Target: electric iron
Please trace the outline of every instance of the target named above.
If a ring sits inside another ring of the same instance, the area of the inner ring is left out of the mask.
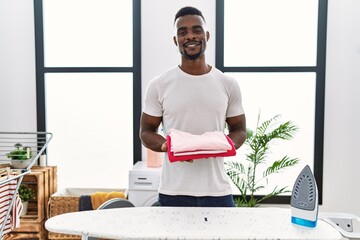
[[[310,167],[307,164],[303,169],[298,176],[296,180],[292,191],[291,200],[290,204],[292,212],[291,222],[298,225],[309,227],[316,227],[318,216],[318,191],[315,179]]]

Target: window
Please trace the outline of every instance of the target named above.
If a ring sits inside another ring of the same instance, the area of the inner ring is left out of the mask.
[[[141,107],[141,67],[140,54],[141,50],[140,37],[140,0],[129,0],[123,1],[111,0],[107,1],[95,0],[34,0],[35,6],[35,17],[37,85],[38,130],[52,132],[54,137],[47,150],[48,158],[48,164],[58,166],[58,182],[59,188],[75,187],[82,188],[128,188],[128,172],[136,161],[141,159],[141,144],[138,136]]]
[[[322,200],[323,135],[325,75],[326,22],[327,0],[311,1],[298,1],[276,0],[269,1],[223,0],[218,0],[216,8],[216,66],[225,73],[233,76],[238,80],[243,96],[243,102],[247,119],[247,128],[255,129],[259,112],[262,121],[281,113],[283,119],[293,121],[300,129],[291,143],[281,143],[271,148],[273,157],[287,155],[300,158],[300,164],[292,169],[288,169],[269,180],[269,185],[259,195],[267,193],[276,185],[287,186],[290,191],[297,176],[306,163],[313,169],[319,190],[320,204]],[[272,203],[289,203],[290,194],[271,199]],[[246,157],[240,153],[240,157]]]

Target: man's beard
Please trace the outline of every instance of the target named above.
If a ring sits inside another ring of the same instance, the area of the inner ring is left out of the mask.
[[[202,47],[199,52],[193,55],[191,55],[187,54],[187,53],[185,49],[184,48],[182,52],[181,50],[181,54],[187,59],[193,61],[197,60],[204,52],[204,50]]]

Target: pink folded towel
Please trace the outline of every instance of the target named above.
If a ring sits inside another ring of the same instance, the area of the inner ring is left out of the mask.
[[[210,132],[206,132],[200,135],[196,135],[181,131],[172,128],[169,132],[173,143],[172,146],[172,151],[176,153],[179,152],[184,152],[200,150],[229,150],[233,147],[228,143],[224,133],[219,131]]]
[[[170,162],[193,160],[202,158],[215,157],[219,157],[236,156],[236,150],[233,143],[231,139],[223,133],[219,132],[209,132],[202,135],[182,134],[185,132],[180,132],[177,130],[171,130],[169,136],[168,134],[166,138],[168,147],[168,156]],[[173,138],[174,132],[175,131],[175,138]],[[179,140],[178,144],[174,143]],[[180,149],[182,151],[175,151]],[[222,141],[225,140],[226,142]]]

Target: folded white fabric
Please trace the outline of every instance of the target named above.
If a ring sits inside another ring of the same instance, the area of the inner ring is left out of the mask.
[[[172,142],[171,151],[175,153],[190,152],[190,154],[194,154],[193,152],[201,150],[204,151],[216,151],[225,152],[232,149],[232,147],[229,143],[224,133],[219,131],[209,132],[199,135],[195,135],[185,132],[174,129],[170,129],[169,133]]]
[[[174,156],[185,156],[194,155],[199,154],[197,155],[204,154],[214,154],[225,153],[228,151],[226,150],[195,150],[197,151],[181,152],[177,152],[179,153],[174,152]]]

